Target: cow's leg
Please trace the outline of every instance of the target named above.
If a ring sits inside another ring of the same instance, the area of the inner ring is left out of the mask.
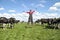
[[[43,24],[43,22],[40,23]]]
[[[12,24],[8,23],[8,27],[10,27],[10,25]]]
[[[3,23],[3,29],[5,30],[6,25],[7,24]]]
[[[11,23],[8,24],[9,28],[11,28]]]
[[[54,24],[54,29],[58,29],[58,24]]]
[[[14,26],[14,24],[12,24],[12,29]]]
[[[4,29],[3,28],[3,25],[4,24],[0,23],[0,28]]]
[[[12,23],[10,26],[11,29],[14,27]]]
[[[2,30],[3,28],[3,23],[1,26]]]
[[[60,28],[58,26],[58,22],[57,25],[56,29]]]
[[[12,28],[12,24],[10,24],[10,28]]]
[[[60,30],[60,24],[59,22],[58,27]]]
[[[56,29],[57,24],[54,24],[54,29]]]

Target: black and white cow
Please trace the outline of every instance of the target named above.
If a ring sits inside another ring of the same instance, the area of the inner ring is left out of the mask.
[[[8,22],[8,19],[5,17],[0,17],[0,27],[3,28],[5,27]]]
[[[9,27],[12,28],[14,27],[14,23],[16,22],[16,19],[11,17],[11,18],[8,19]]]

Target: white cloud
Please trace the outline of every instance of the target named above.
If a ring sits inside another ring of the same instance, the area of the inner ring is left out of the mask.
[[[10,10],[7,12],[17,12],[14,10]]]
[[[4,10],[3,6],[2,8],[1,6],[0,10]]]
[[[42,4],[38,4],[35,6],[40,7],[46,7]]]
[[[49,10],[53,11],[57,11],[58,10],[57,7],[50,7]]]
[[[45,7],[45,5],[41,3],[39,4],[31,3],[30,5],[33,7],[37,7],[35,8],[40,7]]]
[[[58,7],[60,7],[60,2],[58,2],[53,5],[53,6]]]
[[[52,5],[49,9],[49,10],[54,11],[60,11],[60,2],[55,3],[53,6]]]
[[[7,17],[8,18],[13,17],[21,21],[23,21],[27,22],[28,20],[29,15],[27,13],[21,12],[23,13],[14,13],[16,14],[12,13],[11,14],[7,13],[2,13],[4,14],[0,13],[0,17]],[[60,15],[57,13],[40,13],[36,11],[35,12],[33,15],[33,21],[36,21],[37,19],[46,18],[56,18],[60,17]]]

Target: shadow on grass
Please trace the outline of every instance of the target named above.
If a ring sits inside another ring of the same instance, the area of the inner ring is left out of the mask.
[[[40,24],[36,24],[33,26],[42,26]]]
[[[45,29],[59,29],[59,28],[54,26],[49,25],[45,26],[44,30]]]
[[[32,28],[32,26],[25,26],[24,25],[25,29],[30,28]]]
[[[0,27],[0,29],[3,29],[3,27]]]
[[[12,29],[9,27],[7,27],[7,29]]]

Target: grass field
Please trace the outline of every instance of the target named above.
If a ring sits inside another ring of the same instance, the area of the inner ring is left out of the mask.
[[[13,29],[4,28],[6,29],[4,30],[0,28],[0,40],[60,40],[60,29],[44,29],[46,28],[42,25],[36,24],[32,25],[28,25],[25,23],[19,23],[18,25],[17,23]]]

